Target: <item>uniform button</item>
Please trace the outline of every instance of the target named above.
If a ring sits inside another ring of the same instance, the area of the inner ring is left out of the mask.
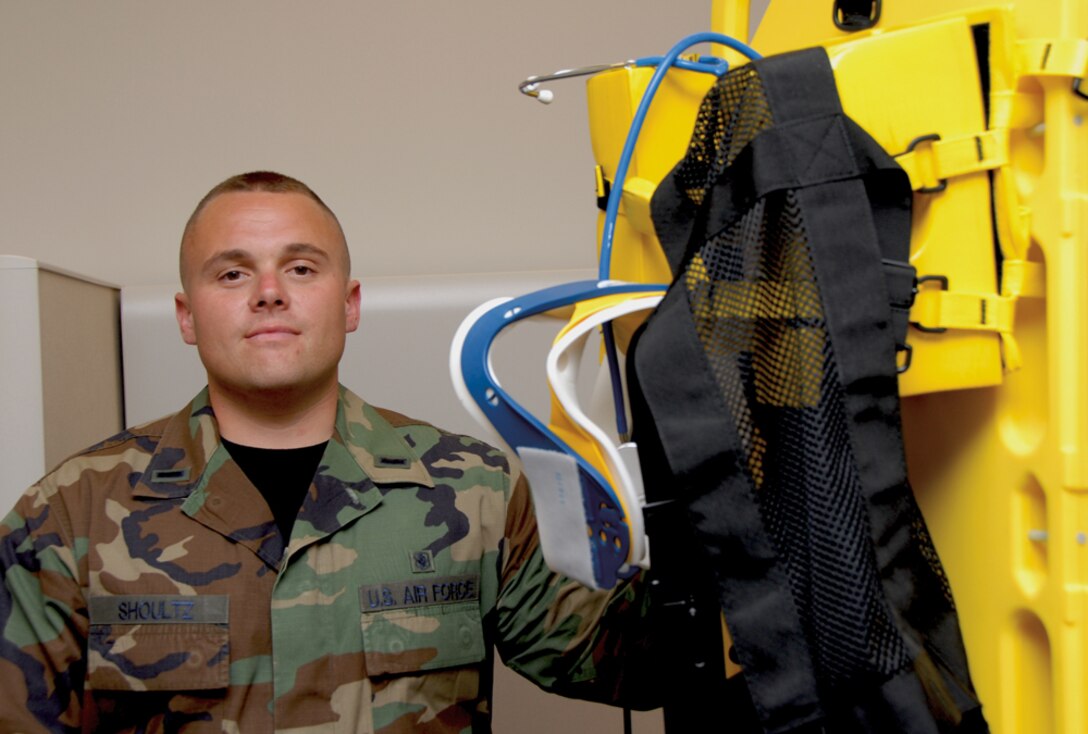
[[[473,645],[474,636],[471,629],[467,627],[462,627],[460,631],[460,635],[462,647],[469,648]]]
[[[393,653],[400,653],[404,651],[404,642],[399,639],[393,639],[390,644],[390,651]]]
[[[214,494],[209,500],[209,505],[214,508],[218,508],[222,506],[223,502],[223,498]]]
[[[203,655],[199,652],[195,651],[190,654],[186,664],[190,667],[198,667],[203,661]]]

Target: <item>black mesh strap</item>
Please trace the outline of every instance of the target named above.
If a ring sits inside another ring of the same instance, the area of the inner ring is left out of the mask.
[[[836,732],[879,721],[882,731],[933,734],[977,704],[973,699],[950,595],[907,483],[899,429],[895,358],[898,326],[891,305],[912,282],[907,263],[911,192],[906,175],[868,135],[842,114],[829,63],[822,49],[768,58],[731,72],[706,96],[687,155],[659,187],[652,203],[654,222],[676,280],[632,348],[632,411],[650,498],[680,500],[714,579],[760,726],[766,732],[800,731],[823,725]],[[943,663],[922,685],[914,668],[934,669],[927,650]]]
[[[671,288],[652,317],[657,327],[644,329],[633,351],[636,380],[632,384],[632,410],[638,432],[637,440],[651,501],[664,489],[678,496],[687,506],[690,525],[716,577],[720,605],[724,611],[760,717],[768,731],[787,731],[797,723],[820,720],[822,714],[808,649],[785,574],[764,524],[749,481],[737,465],[743,463],[738,438],[709,370],[677,368],[707,363],[688,315],[688,302],[682,288]],[[670,475],[656,479],[664,473],[653,457],[662,457]],[[654,558],[655,574],[673,574]],[[687,564],[702,564],[702,558],[692,556]],[[673,542],[666,536],[660,542]]]

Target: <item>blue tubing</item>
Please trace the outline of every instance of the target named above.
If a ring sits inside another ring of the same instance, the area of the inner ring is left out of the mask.
[[[751,59],[758,59],[762,56],[744,43],[722,34],[703,32],[690,35],[680,41],[660,60],[635,113],[617,166],[607,205],[601,245],[599,272],[599,279],[606,280],[610,278],[611,254],[615,228],[623,185],[635,146],[651,102],[670,67],[676,65],[719,75],[725,71],[723,62],[715,64],[704,64],[679,60],[679,55],[693,45],[708,42],[718,43],[734,49]]]
[[[762,57],[751,47],[731,37],[711,32],[701,32],[684,37],[662,57],[649,57],[637,60],[636,66],[657,66],[635,113],[618,162],[607,204],[600,251],[599,280],[608,280],[610,276],[612,248],[619,205],[625,180],[635,146],[651,102],[666,74],[672,66],[721,76],[728,68],[727,62],[717,59],[707,62],[695,62],[679,59],[681,53],[696,44],[710,42],[725,45],[754,60]],[[618,434],[622,437],[628,436],[628,427],[618,358],[611,322],[601,326],[611,381]]]

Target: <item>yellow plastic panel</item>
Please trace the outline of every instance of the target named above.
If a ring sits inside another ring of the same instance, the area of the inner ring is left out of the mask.
[[[671,271],[656,236],[650,215],[650,201],[657,185],[685,154],[701,101],[716,79],[710,74],[674,69],[665,77],[646,116],[628,168],[614,233],[610,275],[613,279],[645,283],[669,283],[672,279]],[[587,82],[591,142],[600,176],[612,183],[633,117],[654,72],[654,68],[632,68],[628,67],[596,75]],[[616,340],[621,350],[626,350],[630,336],[648,315],[639,312],[616,320]],[[597,239],[599,247],[604,221],[603,212],[598,219]]]
[[[1078,25],[1083,22],[1082,0],[1023,0],[1001,3],[990,0],[883,0],[882,13],[875,31],[882,32],[891,29],[917,25],[926,21],[955,14],[963,16],[981,10],[1006,9],[1013,14],[1016,36],[1023,38],[1050,37],[1085,38],[1082,28],[1078,34]],[[752,42],[754,47],[765,55],[843,40],[858,34],[849,34],[836,28],[832,20],[832,0],[770,0]]]
[[[844,110],[893,155],[907,150],[913,140],[936,135],[943,141],[962,139],[985,129],[984,109],[971,30],[964,18],[954,18],[828,46]],[[997,293],[988,172],[982,171],[947,179],[944,191],[915,194],[912,224],[911,260],[920,276],[938,275],[947,279],[949,290],[974,294]],[[901,395],[998,384],[1003,376],[998,335],[952,328],[938,335],[914,330],[908,335],[913,351],[912,367],[899,378]],[[928,140],[915,146],[915,155],[924,158],[933,147]]]
[[[660,86],[643,124],[627,174],[614,238],[611,274],[613,278],[635,282],[668,283],[673,279],[656,237],[649,215],[649,202],[658,183],[685,154],[700,103],[715,80],[712,75],[675,69],[669,72]],[[653,68],[624,68],[593,76],[587,84],[591,141],[594,155],[606,179],[613,181],[616,169],[635,111],[654,72]]]
[[[1054,713],[1047,704],[1053,697],[1054,673],[1051,663],[1053,657],[1049,635],[1041,619],[1028,610],[1020,610],[1013,614],[1000,638],[1001,670],[1008,673],[1004,677],[1011,689],[1015,686],[1016,695],[1007,697],[1001,704],[1001,719],[1015,732],[1038,732],[1042,733],[1054,731]]]

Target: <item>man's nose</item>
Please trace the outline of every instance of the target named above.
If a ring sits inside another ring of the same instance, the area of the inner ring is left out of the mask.
[[[254,291],[251,297],[251,308],[258,309],[281,308],[288,304],[288,299],[286,291],[277,273],[268,273],[258,277]]]

